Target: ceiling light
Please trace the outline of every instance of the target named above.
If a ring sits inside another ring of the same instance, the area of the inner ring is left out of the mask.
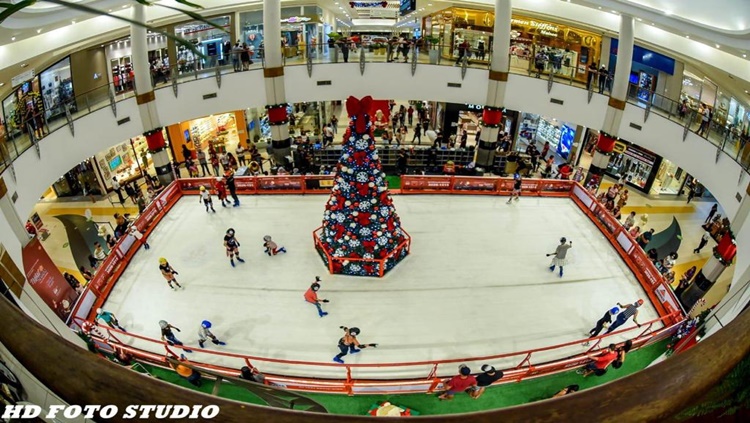
[[[652,22],[651,25],[654,26],[655,26],[655,23]]]
[[[745,58],[748,56],[745,54],[743,54],[742,57]]]
[[[6,84],[4,82],[0,82],[0,87],[4,86]]]
[[[74,20],[73,20],[71,21],[71,25],[73,25],[77,22]]]
[[[42,31],[41,27],[40,29],[37,29],[37,34],[41,33]]]
[[[15,41],[16,39],[15,35],[14,37],[11,37],[11,41]]]
[[[23,69],[24,68],[28,67],[28,63],[24,63],[20,65]]]
[[[685,38],[690,39],[690,36],[688,35],[685,36],[687,37]]]
[[[715,48],[720,48],[720,45],[718,44],[714,45],[717,47]]]
[[[123,5],[122,8],[124,9],[128,7],[128,5]]]
[[[114,10],[110,9],[109,8],[108,12],[112,12]]]
[[[637,18],[637,21],[641,22],[643,20],[641,18]]]
[[[598,7],[599,10],[603,9],[601,8],[603,7]]]
[[[672,15],[673,12],[671,11],[666,10],[665,9],[664,14],[668,16],[671,15]]]

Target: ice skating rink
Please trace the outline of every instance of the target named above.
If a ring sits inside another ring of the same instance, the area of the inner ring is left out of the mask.
[[[329,275],[313,247],[312,233],[321,223],[327,195],[299,196],[241,196],[241,208],[223,208],[215,200],[216,214],[207,214],[196,196],[183,197],[149,237],[150,250],[140,249],[103,306],[117,315],[126,330],[154,338],[160,338],[158,321],[164,319],[183,330],[174,334],[187,345],[197,345],[199,324],[204,318],[213,322],[213,332],[228,345],[219,347],[207,342],[206,349],[272,358],[326,363],[332,366],[302,366],[251,360],[264,372],[299,376],[344,378],[343,366],[332,363],[342,331],[338,326],[361,327],[361,343],[379,343],[379,347],[344,357],[347,364],[423,361],[494,355],[549,346],[581,339],[606,310],[620,302],[646,301],[638,317],[642,323],[658,317],[641,286],[605,238],[570,199],[526,198],[507,206],[507,197],[471,196],[393,196],[403,226],[412,236],[412,254],[382,279]],[[409,367],[363,368],[353,370],[354,378],[426,377],[430,365]],[[562,235],[573,241],[563,279],[548,270],[550,259],[544,255],[554,251]],[[233,226],[246,263],[231,268],[222,244],[225,231]],[[320,319],[314,306],[304,301],[302,296],[318,274],[323,280],[319,296],[332,301],[323,308],[331,314]],[[179,274],[178,279],[185,289],[172,292],[158,270],[158,257],[166,257]],[[532,364],[569,356],[587,349],[577,344],[564,349],[533,354]],[[194,352],[189,359],[240,368],[244,360]],[[269,235],[290,252],[270,258],[263,253],[262,236]],[[163,354],[163,346],[129,339],[127,343]],[[522,357],[490,361],[497,368],[516,367]],[[455,374],[457,364],[441,365],[439,375]],[[485,362],[466,362],[477,370]],[[634,326],[631,319],[623,328]]]

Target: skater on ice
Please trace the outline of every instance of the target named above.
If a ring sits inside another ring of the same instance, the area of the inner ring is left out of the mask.
[[[287,253],[285,247],[279,247],[272,239],[271,235],[267,235],[263,237],[265,252],[267,254],[270,256],[274,256],[280,253]]]
[[[514,176],[514,180],[513,189],[510,196],[509,201],[508,199],[507,204],[510,204],[514,199],[518,201],[520,197],[522,184],[522,180],[520,174],[515,172]]]
[[[233,228],[229,228],[226,233],[224,240],[224,245],[226,249],[226,253],[230,260],[231,267],[235,267],[234,257],[240,262],[244,264],[245,260],[239,257],[239,248],[240,244],[235,237],[235,231]]]
[[[227,207],[230,203],[227,198],[227,189],[225,184],[223,178],[219,176],[216,178],[215,187],[217,192],[217,196],[221,201],[222,207]]]
[[[209,207],[211,211],[215,213],[215,209],[213,208],[212,199],[210,193],[206,188],[205,186],[200,186],[200,198],[199,202],[201,202],[205,205],[206,211],[207,212],[209,212]]]
[[[321,303],[327,303],[330,301],[326,299],[319,299],[317,293],[321,286],[320,284],[321,280],[317,275],[316,280],[305,293],[304,296],[304,300],[316,306],[320,318],[329,314],[322,310]]]
[[[372,344],[360,344],[356,337],[360,334],[360,329],[356,327],[349,328],[342,326],[339,328],[344,330],[344,336],[338,341],[338,348],[340,349],[340,353],[333,358],[333,361],[340,364],[344,364],[342,358],[348,354],[355,354],[359,352],[363,349],[369,347],[375,348],[378,344],[370,343]]]
[[[203,320],[198,331],[199,340],[199,344],[201,348],[205,348],[205,343],[208,339],[212,339],[210,341],[216,345],[222,346],[227,344],[219,340],[210,330],[212,326],[211,322],[207,320]]]
[[[166,280],[168,284],[171,289],[175,290],[175,287],[171,284],[174,283],[178,288],[183,288],[176,280],[175,275],[180,274],[174,270],[169,263],[166,258],[162,257],[159,260],[159,268],[163,276]]]
[[[563,268],[567,262],[566,258],[567,252],[572,246],[572,240],[568,244],[565,237],[560,238],[560,245],[558,245],[554,253],[547,254],[547,257],[554,256],[551,263],[549,267],[550,271],[554,272],[556,266],[559,266],[559,276],[563,278]]]
[[[119,325],[119,321],[114,314],[108,311],[103,310],[101,307],[96,310],[96,320],[101,320],[106,323],[109,327],[118,329],[125,332],[127,331],[123,327]]]
[[[161,331],[161,340],[166,342],[170,345],[174,345],[183,346],[183,343],[176,338],[172,330],[173,329],[181,333],[181,330],[164,320],[160,320],[159,324]],[[188,349],[183,348],[184,353],[190,353],[193,351]]]
[[[605,333],[607,334],[612,332],[619,327],[625,323],[632,315],[633,321],[639,327],[641,327],[641,324],[637,322],[637,317],[639,312],[638,308],[643,305],[644,301],[640,299],[635,302],[636,303],[623,305],[619,303],[616,304],[623,310],[617,315],[615,322],[610,325],[608,329]]]

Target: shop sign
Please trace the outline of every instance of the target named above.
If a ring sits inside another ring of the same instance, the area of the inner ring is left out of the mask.
[[[484,106],[483,105],[473,104],[466,104],[468,109],[471,110],[483,110],[484,108]]]
[[[41,230],[43,226],[43,223],[39,214],[35,212],[31,217],[31,220],[34,226],[37,230]]]
[[[649,165],[653,165],[655,160],[654,156],[651,155],[639,149],[633,147],[635,146],[630,146],[626,149],[625,154],[637,159]]]
[[[539,22],[534,20],[526,20],[522,19],[512,18],[511,23],[513,24],[530,27],[536,29],[538,34],[553,37],[557,37],[560,31],[559,27],[555,25],[543,22]]]
[[[12,85],[12,87],[15,87],[31,79],[35,76],[35,71],[34,69],[30,69],[20,74],[15,76],[11,79]]]
[[[295,16],[295,17],[286,18],[281,20],[281,23],[296,23],[307,22],[311,20],[311,18],[307,17],[299,17]]]
[[[621,142],[617,141],[616,140],[613,151],[615,153],[621,154],[624,153],[627,149],[627,145]]]

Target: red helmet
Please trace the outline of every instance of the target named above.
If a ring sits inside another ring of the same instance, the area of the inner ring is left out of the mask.
[[[639,299],[637,302],[637,303],[639,306],[643,304],[644,302],[644,300],[643,299]]]

